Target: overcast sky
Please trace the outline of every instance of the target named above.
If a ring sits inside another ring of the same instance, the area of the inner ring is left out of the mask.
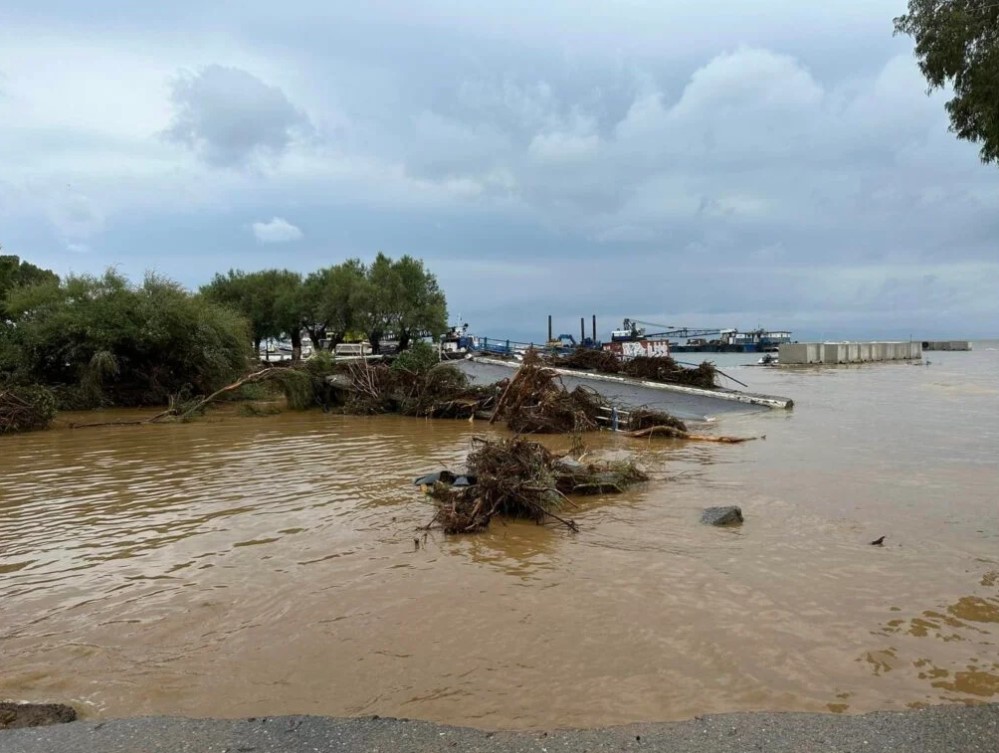
[[[474,2],[435,0],[387,2],[191,2],[4,0],[0,13],[0,246],[56,272],[98,273],[113,265],[136,280],[152,269],[195,289],[221,270],[283,267],[306,272],[353,257],[410,254],[424,259],[446,291],[452,318],[464,317],[479,334],[538,340],[552,312],[559,331],[578,331],[578,317],[597,313],[603,335],[625,316],[676,326],[793,329],[797,338],[999,335],[999,168],[981,165],[975,148],[948,133],[944,94],[927,95],[907,37],[892,37],[892,18],[904,10],[904,0],[779,0]]]

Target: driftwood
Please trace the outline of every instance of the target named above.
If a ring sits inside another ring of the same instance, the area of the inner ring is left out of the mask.
[[[733,444],[741,443],[755,439],[757,437],[744,437],[718,436],[694,434],[680,430],[672,426],[661,425],[653,426],[634,431],[622,432],[627,436],[635,438],[643,438],[657,436],[693,441]]]
[[[247,384],[263,381],[278,373],[285,373],[286,369],[279,367],[269,367],[252,373],[241,378],[235,382],[216,391],[175,417],[179,420],[183,420],[202,409],[223,395],[236,390]],[[168,410],[148,420],[149,424],[170,416],[171,411]]]
[[[263,381],[286,369],[275,367],[269,367],[249,374],[239,379],[235,382],[220,389],[181,412],[172,407],[146,419],[84,423],[70,423],[69,428],[89,428],[107,426],[145,425],[161,422],[168,419],[182,421],[199,411],[223,395],[236,390],[247,384]]]
[[[565,494],[589,494],[620,493],[633,484],[648,480],[648,476],[630,462],[588,464],[556,456],[541,444],[519,437],[494,441],[478,438],[473,439],[476,447],[467,458],[468,477],[476,479],[470,486],[454,487],[454,474],[440,474],[436,482],[423,488],[435,502],[437,512],[426,528],[438,526],[448,534],[470,533],[485,530],[494,516],[532,520],[540,524],[553,520],[575,532],[579,530],[576,522],[560,514],[564,506],[576,506]],[[416,479],[422,485],[435,476]]]

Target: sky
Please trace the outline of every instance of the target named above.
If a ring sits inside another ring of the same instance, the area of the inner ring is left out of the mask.
[[[378,252],[422,258],[447,295],[450,315],[481,335],[529,340],[544,338],[550,313],[558,332],[579,332],[579,318],[595,315],[603,338],[626,317],[669,326],[791,329],[796,339],[999,337],[999,168],[980,163],[976,148],[948,132],[945,91],[928,95],[907,37],[893,37],[892,18],[905,10],[904,0],[754,0],[623,0],[324,2],[68,0],[5,0],[0,10],[0,247],[57,273],[97,274],[113,266],[137,282],[150,270],[195,289],[219,272],[280,267],[305,273],[354,257],[370,261]]]

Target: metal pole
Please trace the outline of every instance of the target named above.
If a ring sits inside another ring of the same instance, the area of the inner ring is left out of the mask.
[[[553,336],[552,323],[552,315],[548,315],[548,342],[552,341]]]
[[[597,333],[596,316],[595,313],[592,317],[592,340],[595,346],[597,340]]]

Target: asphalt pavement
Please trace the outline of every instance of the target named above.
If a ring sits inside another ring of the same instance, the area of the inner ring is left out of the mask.
[[[47,727],[1,731],[0,753],[349,753],[467,751],[478,753],[558,753],[662,751],[672,753],[914,753],[999,753],[999,704],[975,706],[952,705],[913,710],[852,715],[785,713],[746,713],[708,716],[682,722],[629,725],[602,729],[513,732],[494,732],[445,726],[425,722],[371,717],[352,719],[298,716],[224,720],[156,717],[101,721],[81,721]]]

